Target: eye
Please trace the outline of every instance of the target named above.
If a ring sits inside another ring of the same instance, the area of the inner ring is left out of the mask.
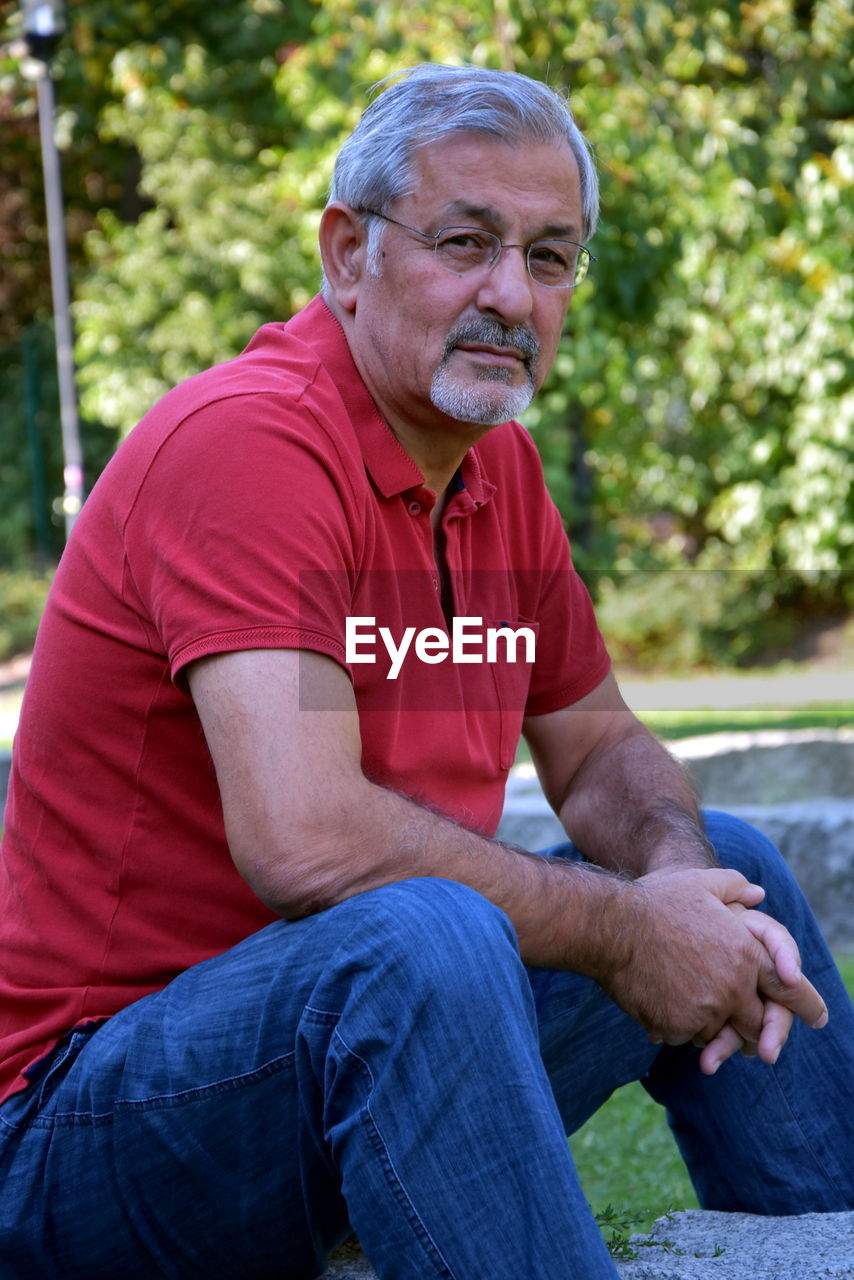
[[[530,246],[528,258],[529,269],[533,278],[543,284],[554,287],[565,287],[576,282],[580,252],[580,248],[571,242],[561,241],[537,241]]]
[[[529,254],[531,261],[540,264],[545,267],[559,268],[565,271],[571,268],[577,256],[577,251],[571,245],[558,242],[536,242],[530,246]]]
[[[491,233],[474,228],[462,227],[450,227],[442,230],[437,237],[436,252],[443,265],[450,270],[459,273],[478,268],[493,260],[500,247],[500,243]]]
[[[494,237],[489,233],[472,228],[448,228],[439,233],[437,245],[438,250],[461,251],[465,252],[472,251],[488,253],[493,247],[495,242]]]

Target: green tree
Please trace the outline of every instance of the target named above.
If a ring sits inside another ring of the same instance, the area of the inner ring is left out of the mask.
[[[851,607],[854,531],[851,501],[851,235],[850,14],[844,0],[718,1],[541,0],[325,1],[239,0],[230,6],[91,0],[70,7],[72,30],[59,59],[74,225],[84,230],[87,256],[76,274],[83,404],[88,417],[125,432],[164,390],[189,373],[238,351],[260,322],[289,317],[317,288],[316,230],[336,149],[363,109],[369,84],[419,60],[461,61],[518,70],[571,90],[576,115],[596,146],[603,184],[603,219],[593,249],[600,262],[576,298],[552,377],[526,418],[573,536],[578,562],[592,576],[616,649],[627,658],[743,658],[810,612]]]

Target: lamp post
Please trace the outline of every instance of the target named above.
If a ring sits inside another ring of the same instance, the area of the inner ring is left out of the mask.
[[[50,59],[65,29],[63,0],[22,0],[24,36],[32,59],[29,74],[36,83],[46,206],[64,466],[64,490],[62,505],[67,539],[83,501],[83,463],[77,407],[66,239],[59,154],[55,137],[55,99],[50,67]]]

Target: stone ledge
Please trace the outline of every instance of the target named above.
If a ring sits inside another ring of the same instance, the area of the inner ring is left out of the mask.
[[[633,1235],[631,1243],[638,1256],[630,1260],[617,1260],[616,1265],[620,1280],[828,1280],[854,1280],[854,1212],[779,1217],[689,1210],[658,1219],[649,1235]],[[356,1245],[350,1244],[332,1259],[323,1280],[376,1280],[375,1273]],[[566,1280],[572,1269],[555,1274],[555,1280]],[[474,1276],[460,1280],[478,1280]]]
[[[355,1240],[351,1240],[346,1243],[330,1257],[328,1269],[319,1280],[376,1280],[376,1275]]]
[[[709,806],[774,805],[819,797],[847,800],[852,798],[854,771],[854,729],[802,729],[723,732],[668,743],[671,753],[680,759]]]
[[[854,1280],[854,1212],[783,1217],[688,1210],[657,1220],[649,1236],[633,1236],[631,1242],[639,1257],[617,1263],[621,1280],[814,1280]]]

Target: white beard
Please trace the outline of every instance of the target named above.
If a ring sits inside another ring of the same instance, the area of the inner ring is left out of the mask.
[[[495,426],[521,415],[531,402],[535,391],[533,380],[518,386],[507,385],[507,379],[512,376],[508,370],[496,369],[481,374],[477,383],[459,383],[450,371],[447,360],[443,360],[433,375],[430,396],[432,404],[443,413],[457,421],[489,426]]]

